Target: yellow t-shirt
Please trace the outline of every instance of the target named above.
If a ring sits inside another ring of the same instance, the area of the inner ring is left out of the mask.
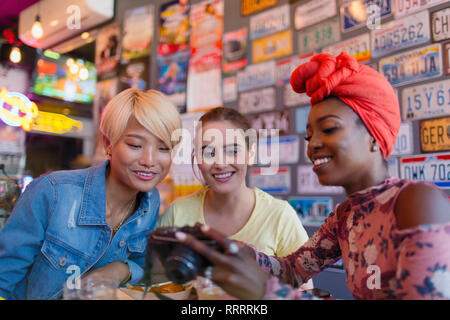
[[[268,255],[282,257],[286,256],[295,251],[308,240],[308,236],[295,211],[287,201],[277,199],[258,188],[254,188],[256,202],[252,213],[249,219],[243,227],[236,233],[228,238],[253,245],[258,250]],[[181,227],[187,225],[193,226],[197,221],[205,225],[204,214],[204,201],[207,189],[206,187],[193,194],[176,200],[167,209],[157,222],[157,227],[168,226],[172,226]]]

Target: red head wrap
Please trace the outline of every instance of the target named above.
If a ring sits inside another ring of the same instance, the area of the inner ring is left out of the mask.
[[[301,65],[295,69],[291,76],[290,81],[293,90],[299,93],[306,93],[311,98],[310,102],[312,106],[330,96],[335,96],[355,111],[361,119],[370,133],[378,143],[385,159],[390,154],[395,142],[401,124],[400,110],[397,96],[394,90],[385,77],[370,67],[358,63],[354,57],[344,51],[337,57],[327,53],[317,54],[308,62]]]

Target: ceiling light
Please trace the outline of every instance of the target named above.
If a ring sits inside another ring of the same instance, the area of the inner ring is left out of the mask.
[[[36,39],[40,39],[43,35],[43,31],[42,26],[40,22],[40,18],[39,13],[36,17],[35,21],[32,26],[31,32],[32,36]]]
[[[55,19],[57,20],[54,20],[50,22],[50,26],[53,27],[57,26],[59,24],[59,20]]]
[[[22,55],[20,49],[16,46],[14,46],[11,50],[9,58],[11,62],[15,63],[19,63],[22,59]]]
[[[87,40],[85,39],[89,38],[89,32],[84,32],[81,34],[81,38],[84,40]]]

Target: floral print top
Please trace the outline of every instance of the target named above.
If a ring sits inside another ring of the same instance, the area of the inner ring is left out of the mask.
[[[267,282],[265,299],[311,299],[310,295],[297,290],[291,286],[303,283],[342,257],[346,267],[348,287],[356,299],[450,299],[450,269],[450,241],[450,223],[443,224],[423,225],[408,229],[398,230],[394,209],[398,194],[412,181],[388,178],[382,184],[350,195],[348,200],[337,206],[316,233],[300,248],[294,253],[284,258],[270,257],[258,252],[257,257],[260,266],[273,276]]]

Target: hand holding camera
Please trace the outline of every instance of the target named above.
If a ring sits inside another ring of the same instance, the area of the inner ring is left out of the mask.
[[[255,259],[255,251],[242,243],[239,247],[236,242],[228,239],[218,232],[203,225],[197,223],[194,227],[172,228],[160,228],[151,233],[148,238],[149,252],[156,251],[166,269],[166,273],[171,281],[176,282],[193,280],[198,274],[203,276],[207,266],[212,266],[212,280],[232,296],[242,299],[263,299],[266,283],[269,277],[259,266]]]

